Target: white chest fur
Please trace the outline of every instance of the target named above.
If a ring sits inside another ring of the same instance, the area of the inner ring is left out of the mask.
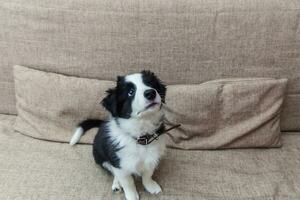
[[[150,144],[146,145],[137,144],[137,143],[134,137],[138,137],[140,133],[149,132],[148,130],[154,130],[157,125],[156,123],[152,124],[145,123],[143,124],[140,120],[137,124],[132,121],[130,125],[127,120],[127,123],[121,122],[111,121],[110,126],[111,131],[111,135],[116,143],[122,148],[116,153],[120,159],[120,165],[121,169],[127,171],[127,173],[141,175],[143,171],[155,168],[158,165],[159,161],[165,150],[165,137],[166,136],[162,135],[156,140]],[[124,128],[125,126],[128,132],[124,132]],[[129,132],[132,134],[130,136]]]
[[[154,168],[158,165],[160,157],[163,155],[165,148],[165,140],[164,136],[161,136],[158,140],[148,145],[144,145],[136,144],[136,142],[135,141],[131,142],[123,147],[118,153],[119,157],[121,158],[120,163],[121,168],[129,172],[130,173],[134,173],[140,175],[143,171],[148,170],[152,168]]]

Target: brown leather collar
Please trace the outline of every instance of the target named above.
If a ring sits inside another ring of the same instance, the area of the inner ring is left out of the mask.
[[[175,128],[177,128],[181,126],[181,124],[178,124],[173,126],[168,129],[165,129],[165,126],[162,124],[155,132],[154,134],[145,134],[139,137],[140,138],[135,138],[138,144],[143,145],[147,145],[153,142],[153,141],[158,139],[158,137],[167,132]]]

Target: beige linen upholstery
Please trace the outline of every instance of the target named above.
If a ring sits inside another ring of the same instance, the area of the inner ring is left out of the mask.
[[[29,66],[41,70],[72,76],[102,80],[109,85],[117,75],[127,74],[145,69],[150,69],[157,73],[166,83],[179,85],[200,84],[210,80],[227,78],[256,77],[288,78],[287,95],[284,103],[280,129],[294,131],[285,133],[282,138],[283,147],[272,149],[257,149],[202,151],[168,149],[155,174],[155,179],[162,185],[163,193],[158,196],[152,196],[143,191],[139,180],[137,181],[142,200],[300,200],[300,194],[300,53],[300,0],[122,0],[64,0],[60,1],[46,0],[2,0],[0,4],[0,113],[17,114],[14,86],[13,65]],[[110,192],[112,179],[94,164],[91,145],[78,145],[71,147],[67,144],[36,140],[13,131],[16,116],[0,115],[0,200],[101,200],[124,199],[123,195],[115,195]],[[79,99],[78,105],[83,106],[83,101],[87,101],[95,109],[79,115],[98,115],[99,107],[98,100],[88,99]],[[52,116],[64,118],[75,124],[75,119],[65,115],[75,110],[66,110],[66,112],[56,113]],[[89,133],[81,141],[86,143],[94,135]],[[71,124],[60,124],[64,129]],[[58,101],[65,103],[73,98]],[[100,92],[91,94],[102,97]],[[34,86],[39,89],[45,86]],[[35,135],[40,138],[45,135]],[[80,111],[79,106],[75,111]],[[47,121],[51,124],[56,122]]]
[[[144,191],[140,180],[137,179],[138,190],[142,200],[220,200],[228,199],[233,200],[267,200],[271,199],[290,200],[300,199],[300,151],[299,147],[300,141],[299,133],[295,135],[289,133],[283,135],[283,147],[274,149],[257,149],[206,151],[188,151],[168,149],[155,174],[155,179],[162,185],[163,193],[157,196],[150,195]],[[67,200],[122,200],[125,196],[118,194],[113,194],[111,190],[112,178],[95,165],[92,156],[92,149],[90,145],[78,145],[71,147],[67,144],[48,142],[33,139],[13,132],[14,116],[0,116],[0,162],[0,180],[5,180],[0,182],[0,199],[11,200],[31,200],[35,199],[52,200],[62,199]]]
[[[171,136],[168,141],[168,146],[183,149],[206,149],[252,147],[277,147],[281,145],[280,136],[280,116],[287,79],[275,79],[251,78],[249,79],[226,79],[191,85],[170,85],[167,92],[165,109],[167,120],[172,123],[181,123],[182,127],[170,133]],[[114,86],[115,82],[66,76],[37,70],[21,66],[15,66],[14,70],[18,113],[16,125],[16,130],[24,134],[37,138],[56,141],[68,142],[77,124],[84,119],[91,118],[105,119],[108,115],[99,103],[103,98],[107,89]],[[92,143],[95,132],[91,134],[86,134],[80,142],[87,143]]]
[[[91,79],[72,77],[30,69],[26,67],[19,66],[15,66],[14,70],[15,78],[15,83],[18,114],[16,125],[16,130],[22,133],[36,138],[55,141],[65,142],[69,141],[78,123],[88,118],[96,118],[105,119],[107,114],[100,103],[105,96],[105,92],[108,88],[112,87],[116,84],[111,81],[100,81],[95,79]],[[83,144],[87,142],[91,143],[93,142],[94,134],[87,134],[82,139]]]
[[[272,77],[289,79],[288,96],[283,111],[282,130],[300,130],[300,61],[299,57],[300,45],[299,11],[300,7],[300,0],[241,0],[191,0],[187,1],[177,0],[127,0],[102,1],[96,0],[69,0],[57,1],[45,0],[41,1],[35,0],[24,1],[16,0],[2,0],[0,7],[0,93],[0,113],[16,113],[13,86],[12,66],[16,64],[34,67],[38,69],[70,75],[107,80],[114,80],[115,76],[147,69],[155,71],[167,84],[183,84],[202,83],[210,80],[233,77]]]
[[[171,123],[181,123],[182,127],[174,130],[170,135],[169,145],[173,147],[184,149],[205,149],[228,148],[255,147],[277,147],[281,145],[280,134],[280,117],[287,79],[276,79],[252,78],[244,79],[226,79],[206,82],[206,83],[194,85],[178,85],[168,87],[168,93],[166,99],[167,104],[166,117]]]

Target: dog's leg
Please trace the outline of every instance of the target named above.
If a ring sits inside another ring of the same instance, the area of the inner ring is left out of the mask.
[[[149,168],[151,169],[146,169],[142,174],[142,182],[145,189],[152,194],[157,194],[161,192],[162,190],[159,184],[152,179],[152,176],[155,168]]]
[[[118,193],[116,192],[121,192],[122,190],[122,188],[115,174],[114,173],[114,167],[108,162],[104,162],[102,165],[105,169],[112,173],[112,174],[114,177],[112,187],[112,191]]]
[[[112,186],[112,191],[118,193],[122,191],[122,188],[117,178],[116,177],[115,175],[114,178]]]
[[[121,170],[116,168],[114,168],[114,173],[117,179],[121,185],[124,191],[126,199],[129,200],[139,200],[139,196],[137,192],[133,177],[129,174],[125,173]]]

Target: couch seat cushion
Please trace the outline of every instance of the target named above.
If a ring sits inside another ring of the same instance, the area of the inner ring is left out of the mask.
[[[188,151],[169,149],[155,174],[155,178],[162,186],[164,192],[157,197],[144,192],[139,180],[137,180],[141,200],[160,199],[210,200],[233,199],[239,200],[254,199],[258,200],[275,199],[300,199],[300,137],[295,133],[288,133],[283,136],[283,147],[279,149],[255,149],[233,150],[203,151]],[[40,199],[55,200],[59,199],[70,200],[80,200],[84,199],[95,200],[103,199],[107,200],[114,199],[123,199],[123,194],[114,194],[110,191],[112,178],[95,165],[92,156],[90,145],[77,145],[72,147],[67,144],[36,140],[12,131],[15,116],[0,115],[0,180],[5,180],[0,182],[0,199],[12,200],[19,199],[25,200]]]

